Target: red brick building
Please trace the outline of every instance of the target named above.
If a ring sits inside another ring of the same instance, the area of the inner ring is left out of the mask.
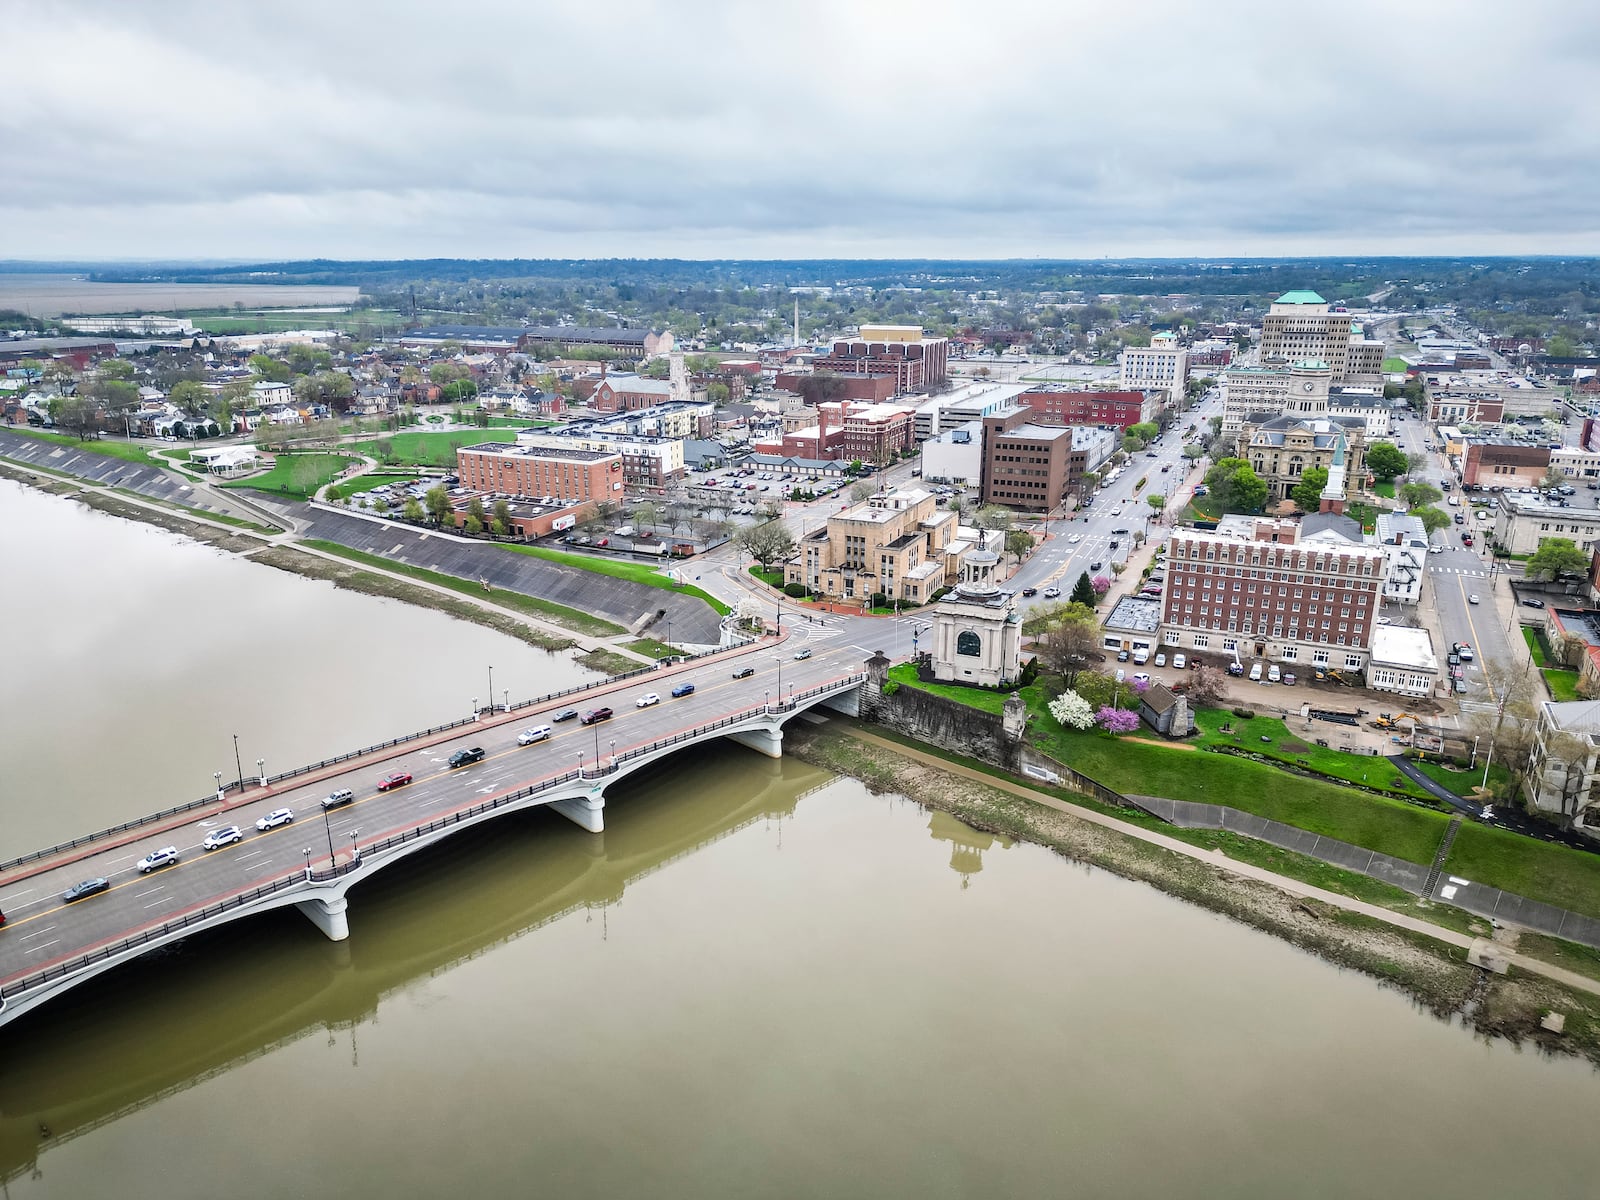
[[[487,443],[457,449],[457,468],[462,487],[486,493],[518,497],[550,497],[567,501],[598,501],[623,498],[623,465],[620,453],[501,443]]]
[[[943,382],[947,376],[948,338],[926,337],[918,326],[862,326],[857,338],[835,340],[830,353],[815,360],[814,367],[818,373],[864,374],[893,380],[895,394],[918,390]]]
[[[812,457],[827,457],[834,454],[846,460],[859,460],[865,463],[883,463],[893,460],[901,450],[915,447],[915,409],[908,406],[889,404],[859,404],[848,402],[833,402],[817,405],[820,447],[829,453],[808,455]]]
[[[777,376],[776,387],[802,396],[806,403],[813,405],[832,400],[852,400],[868,402],[884,402],[895,396],[895,380],[888,376],[845,373],[828,373],[818,374],[791,372],[784,372]]]
[[[673,398],[669,381],[649,379],[635,375],[608,375],[598,382],[589,399],[591,407],[602,412],[631,411],[663,404]]]
[[[1142,422],[1155,422],[1161,407],[1162,394],[1134,390],[1122,391],[1067,391],[1041,386],[1026,391],[1015,397],[1015,402],[1031,409],[1035,417],[1048,423],[1067,425],[1114,425],[1123,429]]]

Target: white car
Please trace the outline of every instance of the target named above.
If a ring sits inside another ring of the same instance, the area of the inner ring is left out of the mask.
[[[1476,594],[1470,594],[1468,597],[1468,603],[1472,605],[1478,605],[1480,602],[1480,597]]]
[[[635,703],[635,708],[641,708],[653,706],[659,704],[661,699],[658,693],[651,692],[643,695],[638,698]]]
[[[1146,685],[1150,684],[1151,676],[1145,672],[1135,672],[1132,677],[1132,681],[1136,683],[1142,683]]]
[[[1186,656],[1182,653],[1175,653],[1172,658],[1172,665],[1174,669],[1184,669],[1186,666]]]
[[[1074,533],[1068,538],[1069,544],[1078,544],[1082,539],[1082,535]]]
[[[543,740],[549,739],[553,734],[552,726],[547,725],[532,727],[519,733],[516,740],[519,746],[527,746]]]
[[[179,853],[175,846],[169,846],[154,851],[148,855],[137,864],[138,871],[142,874],[148,873],[159,868],[176,863],[179,859]]]
[[[238,843],[242,837],[242,833],[239,827],[235,825],[230,825],[213,830],[207,835],[202,844],[204,851],[210,851],[231,843]]]
[[[268,813],[254,823],[258,831],[264,831],[291,823],[294,819],[294,811],[289,808],[281,808]]]
[[[1437,544],[1431,544],[1428,549],[1428,554],[1439,554],[1444,552],[1444,546]]]

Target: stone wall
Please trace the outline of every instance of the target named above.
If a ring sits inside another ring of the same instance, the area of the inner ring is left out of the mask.
[[[878,697],[871,719],[887,728],[944,749],[1012,770],[1020,770],[1020,739],[1008,738],[1001,714],[989,713],[915,688],[900,687],[888,695]]]

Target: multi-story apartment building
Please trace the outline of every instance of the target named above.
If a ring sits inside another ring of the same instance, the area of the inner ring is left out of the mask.
[[[799,584],[826,598],[864,604],[879,593],[889,598],[923,604],[939,589],[959,580],[962,560],[972,547],[957,539],[958,515],[938,507],[936,495],[920,488],[888,493],[880,493],[829,518],[825,526],[801,538],[798,554],[785,566],[785,582]]]
[[[1012,402],[1025,405],[1039,418],[1048,423],[1067,425],[1111,425],[1123,429],[1135,424],[1157,422],[1167,392],[1158,390],[1142,391],[1070,391],[1047,385],[1040,385],[1018,394]]]
[[[684,443],[681,439],[607,432],[598,428],[570,428],[560,433],[532,430],[518,432],[516,445],[557,450],[580,450],[619,455],[621,461],[624,481],[632,485],[660,488],[683,476],[685,469],[683,451]]]
[[[1182,408],[1189,374],[1187,352],[1180,346],[1174,333],[1162,333],[1152,336],[1149,347],[1130,347],[1121,352],[1120,360],[1120,388],[1126,391],[1156,390],[1163,394],[1167,406],[1174,412]]]
[[[832,373],[886,377],[894,380],[896,394],[921,390],[942,383],[947,376],[948,338],[928,337],[920,326],[863,325],[855,338],[835,340],[829,354],[817,358],[813,365],[815,374]]]
[[[1255,518],[1229,518],[1215,531],[1175,529],[1169,545],[1161,634],[1164,645],[1226,655],[1253,656],[1287,664],[1355,672],[1366,669],[1384,575],[1384,551],[1361,541],[1360,527],[1352,519],[1326,512],[1297,522]]]
[[[618,453],[565,447],[551,447],[501,443],[488,443],[457,449],[457,469],[463,488],[521,498],[552,498],[563,501],[599,501],[621,498],[624,477],[622,459]]]
[[[1032,423],[1033,409],[1019,405],[984,418],[982,425],[982,472],[981,493],[983,502],[1046,513],[1080,491],[1084,474],[1094,471],[1116,450],[1118,439],[1113,431],[1091,426],[1058,426]]]

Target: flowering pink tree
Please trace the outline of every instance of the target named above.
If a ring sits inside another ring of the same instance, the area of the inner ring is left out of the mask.
[[[1142,696],[1150,685],[1150,680],[1136,677],[1132,681],[1132,689],[1136,695]]]
[[[1095,720],[1105,731],[1115,734],[1131,733],[1138,729],[1140,722],[1137,713],[1129,710],[1103,706],[1097,711]]]
[[[1103,575],[1096,575],[1091,581],[1091,586],[1097,596],[1103,596],[1108,592],[1111,585],[1110,579]]]

